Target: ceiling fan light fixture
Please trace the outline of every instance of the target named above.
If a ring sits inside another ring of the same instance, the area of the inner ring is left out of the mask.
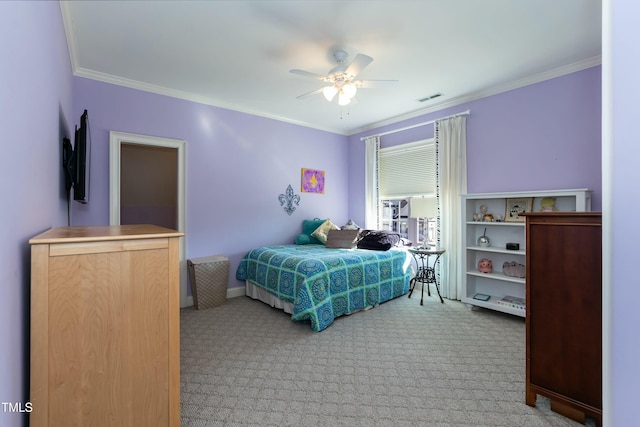
[[[344,106],[349,104],[351,102],[351,98],[349,97],[341,90],[339,93],[338,103],[340,106]]]
[[[350,82],[342,86],[342,91],[346,97],[347,96],[350,99],[354,97],[356,95],[357,89],[356,85]]]
[[[389,86],[393,86],[398,83],[397,80],[372,80],[368,81],[356,80],[360,72],[374,59],[364,54],[357,54],[353,60],[347,65],[345,62],[348,56],[344,50],[339,50],[333,53],[337,64],[326,76],[312,72],[296,69],[289,70],[291,73],[319,80],[329,85],[304,94],[297,97],[299,99],[305,98],[311,95],[322,93],[325,98],[331,103],[338,94],[338,104],[341,106],[349,105],[356,95],[359,88],[375,88]]]
[[[332,101],[335,96],[338,92],[338,89],[334,86],[336,85],[330,85],[332,86],[327,86],[322,89],[322,92],[324,96],[328,101]]]

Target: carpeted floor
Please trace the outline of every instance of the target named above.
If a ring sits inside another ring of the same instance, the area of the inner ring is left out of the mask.
[[[247,297],[232,298],[223,306],[199,311],[192,308],[181,309],[181,427],[217,426],[478,426],[578,426],[582,425],[550,411],[548,400],[539,397],[536,409],[525,405],[525,319],[486,310],[469,310],[463,303],[446,300],[442,305],[436,297],[425,298],[424,306],[419,305],[419,294],[409,299],[403,296],[372,309],[337,319],[329,328],[319,333],[312,331],[308,323],[293,323],[287,314]],[[595,425],[591,419],[586,425]]]

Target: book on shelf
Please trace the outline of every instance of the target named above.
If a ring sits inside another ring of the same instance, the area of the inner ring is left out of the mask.
[[[474,299],[482,301],[487,301],[490,299],[490,295],[478,293],[477,293],[473,296],[473,300]]]
[[[524,298],[507,295],[497,301],[497,304],[505,306],[522,310],[525,310],[526,305],[526,301]]]

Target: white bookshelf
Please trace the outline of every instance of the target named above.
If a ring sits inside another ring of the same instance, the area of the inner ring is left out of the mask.
[[[504,218],[508,199],[517,199],[530,198],[532,202],[532,212],[541,211],[540,201],[547,197],[555,197],[555,207],[560,211],[591,211],[591,192],[587,189],[573,189],[571,190],[558,190],[523,192],[462,194],[462,229],[459,255],[462,261],[462,301],[472,307],[482,307],[524,317],[525,310],[498,304],[498,300],[507,295],[516,297],[525,298],[526,288],[526,278],[509,277],[502,272],[503,262],[514,262],[525,265],[526,253],[525,222],[505,222]],[[497,217],[502,217],[503,221],[474,221],[474,214],[479,212],[482,205],[487,205],[487,212]],[[492,261],[493,270],[490,274],[478,271],[478,261],[486,257]],[[478,246],[477,239],[484,234],[484,229],[491,242],[489,247]],[[472,298],[477,294],[489,295],[490,299],[485,302]],[[506,250],[506,243],[519,243],[519,250]]]

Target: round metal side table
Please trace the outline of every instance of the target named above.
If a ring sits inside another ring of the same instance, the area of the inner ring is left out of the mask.
[[[445,249],[439,248],[409,248],[408,251],[414,256],[418,270],[416,276],[411,280],[410,289],[408,296],[410,298],[417,282],[420,281],[422,284],[422,292],[420,304],[423,305],[424,291],[424,287],[427,287],[428,296],[430,296],[430,285],[431,283],[435,284],[438,295],[442,303],[445,303],[440,293],[440,289],[435,270],[437,264],[441,256],[445,253]],[[432,264],[429,263],[431,257],[435,257]]]

